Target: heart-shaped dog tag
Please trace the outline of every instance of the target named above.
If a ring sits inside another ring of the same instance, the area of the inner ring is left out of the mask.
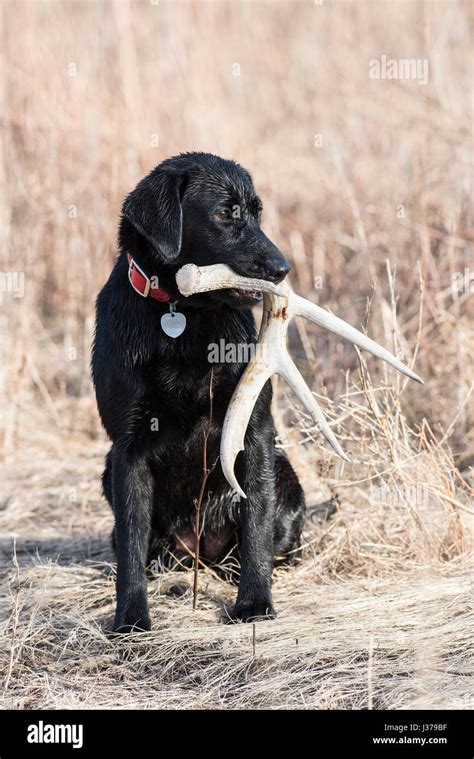
[[[161,327],[165,334],[172,338],[177,338],[183,333],[186,327],[186,317],[181,313],[172,311],[169,313],[163,314],[161,318]]]

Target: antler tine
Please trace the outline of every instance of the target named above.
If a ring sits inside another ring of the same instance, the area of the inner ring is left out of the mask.
[[[278,373],[283,377],[293,390],[303,405],[311,415],[314,421],[325,438],[337,454],[346,461],[350,460],[340,445],[326,420],[320,407],[304,380],[301,374],[285,349],[285,356],[283,365],[279,368]]]
[[[246,499],[246,495],[237,481],[234,470],[235,462],[239,452],[244,449],[244,442],[245,436],[253,409],[263,387],[274,372],[274,367],[261,365],[253,358],[248,365],[241,380],[237,386],[231,399],[224,421],[221,440],[220,459],[223,472],[229,484],[242,497]]]
[[[355,345],[366,350],[387,363],[410,378],[422,384],[423,380],[391,353],[361,332],[321,307],[291,292],[291,306],[294,314],[305,318],[335,334],[347,339]]]

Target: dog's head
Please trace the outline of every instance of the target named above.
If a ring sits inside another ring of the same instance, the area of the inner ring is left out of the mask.
[[[119,238],[121,248],[137,257],[138,262],[152,273],[157,273],[165,288],[175,296],[179,296],[174,281],[174,273],[187,262],[202,266],[219,263],[226,264],[240,275],[278,283],[285,277],[290,268],[286,259],[260,228],[262,204],[255,190],[249,173],[235,162],[204,153],[188,153],[165,161],[144,178],[125,200]],[[196,305],[205,302],[223,302],[238,308],[253,306],[261,298],[261,294],[234,290],[221,290],[192,298]]]

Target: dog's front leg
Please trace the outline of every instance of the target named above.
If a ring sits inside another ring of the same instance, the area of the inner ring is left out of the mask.
[[[241,534],[241,572],[237,599],[232,615],[234,619],[249,622],[257,618],[268,618],[273,619],[276,615],[272,602],[271,587],[272,572],[274,563],[274,527],[276,504],[275,491],[276,493],[273,457],[273,438],[268,441],[263,440],[251,446],[242,457],[242,463],[239,468],[243,475],[244,489],[248,497],[240,502]]]
[[[153,481],[151,472],[145,459],[131,452],[114,450],[112,470],[113,504],[115,519],[115,528],[117,563],[117,578],[116,583],[117,605],[114,626],[115,632],[130,632],[134,630],[150,630],[151,626],[148,612],[147,583],[145,568],[150,530],[150,522],[153,493]]]

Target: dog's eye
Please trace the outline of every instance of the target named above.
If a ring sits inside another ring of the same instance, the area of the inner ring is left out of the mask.
[[[229,209],[221,209],[215,213],[215,217],[220,220],[229,220],[232,218],[231,213]]]
[[[262,214],[263,207],[260,203],[256,203],[252,208],[251,212],[255,219],[260,222]]]

